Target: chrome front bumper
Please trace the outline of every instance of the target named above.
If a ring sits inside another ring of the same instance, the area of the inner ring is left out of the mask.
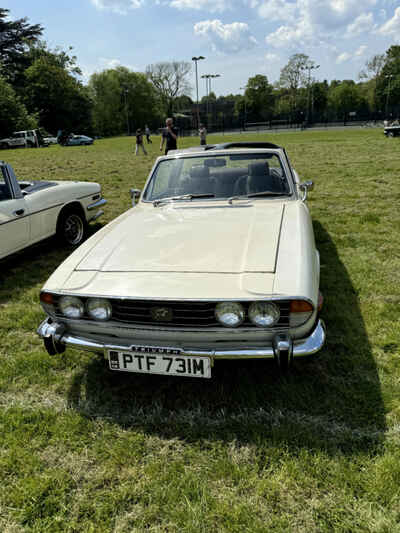
[[[272,343],[264,347],[248,347],[241,349],[197,349],[188,347],[180,348],[170,346],[150,345],[146,346],[155,350],[166,349],[178,349],[182,356],[207,356],[213,361],[219,359],[264,359],[274,358],[279,362],[282,354],[289,359],[311,355],[317,352],[323,347],[326,337],[325,325],[322,319],[318,319],[315,327],[307,338],[293,340],[288,334],[278,334],[273,338]],[[37,334],[43,339],[47,350],[50,355],[63,352],[66,346],[102,354],[106,357],[108,350],[130,351],[133,344],[106,344],[80,336],[73,335],[67,332],[63,324],[54,321],[49,317],[40,324]]]
[[[95,213],[89,213],[88,220],[88,222],[92,222],[96,220],[102,215],[104,214],[104,211],[100,208],[104,206],[107,202],[104,198],[100,198],[100,199],[93,203],[88,205],[86,209],[90,212],[96,210],[98,211]]]

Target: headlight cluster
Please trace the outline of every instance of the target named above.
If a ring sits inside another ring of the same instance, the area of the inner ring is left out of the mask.
[[[264,328],[273,327],[279,321],[280,315],[280,309],[275,303],[259,301],[251,303],[248,309],[248,318],[256,327]],[[215,315],[217,319],[223,326],[232,328],[237,327],[245,320],[246,313],[242,304],[238,302],[221,302],[216,305],[215,311]]]
[[[90,318],[99,321],[106,321],[110,319],[112,315],[112,308],[111,304],[107,299],[101,298],[88,298],[85,305],[80,298],[73,296],[63,296],[59,299],[58,306],[61,313],[68,318],[75,319],[83,318],[85,311]]]

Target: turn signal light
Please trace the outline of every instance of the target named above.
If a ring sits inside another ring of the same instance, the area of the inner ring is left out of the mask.
[[[299,313],[312,312],[313,308],[312,304],[307,301],[301,300],[292,300],[290,304],[290,312],[293,313]]]
[[[53,294],[45,292],[41,292],[40,295],[40,301],[44,304],[53,305],[54,303]]]

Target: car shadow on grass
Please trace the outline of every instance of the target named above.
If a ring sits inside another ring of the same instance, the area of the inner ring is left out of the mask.
[[[68,399],[69,405],[88,417],[107,418],[125,427],[153,433],[166,438],[180,438],[190,442],[211,439],[261,444],[266,442],[295,449],[303,447],[322,450],[332,454],[351,454],[361,450],[374,454],[383,440],[385,429],[384,409],[377,371],[354,287],[330,237],[318,221],[314,226],[322,261],[321,289],[325,297],[325,307],[322,314],[327,326],[327,344],[317,356],[296,361],[292,372],[286,377],[280,376],[272,361],[219,361],[214,366],[212,380],[109,372],[103,359],[93,357],[72,378]]]

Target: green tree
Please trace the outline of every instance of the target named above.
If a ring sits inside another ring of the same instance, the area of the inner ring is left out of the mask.
[[[151,127],[157,127],[163,118],[156,92],[144,73],[133,72],[122,66],[115,69],[109,69],[102,72],[93,74],[90,79],[89,86],[94,99],[93,118],[95,130],[99,135],[115,135],[125,132],[131,133],[147,124]]]
[[[335,85],[332,89],[329,90],[328,97],[329,104],[334,113],[335,118],[346,120],[349,113],[355,111],[356,113],[361,111],[366,103],[361,94],[356,84],[353,80],[344,80],[339,85]]]
[[[37,42],[42,33],[43,29],[41,25],[31,25],[27,22],[27,18],[23,18],[12,21],[7,20],[9,9],[0,8],[0,60],[3,74],[8,81],[13,84],[30,63],[27,54],[30,46]]]
[[[274,101],[273,86],[269,84],[267,76],[258,74],[253,77],[249,78],[246,87],[244,98],[246,106],[246,119],[252,121],[264,121],[271,118],[274,106]]]
[[[362,88],[363,92],[369,103],[369,106],[372,111],[376,112],[379,106],[377,99],[377,85],[383,68],[385,64],[385,55],[383,54],[374,55],[374,56],[366,62],[365,67],[359,74],[359,78],[362,80],[366,80]]]
[[[381,70],[377,83],[376,92],[376,96],[378,104],[381,110],[385,110],[385,114],[388,117],[398,116],[400,112],[400,45],[393,45],[386,51],[385,58],[385,63]]]
[[[305,72],[308,64],[312,63],[307,55],[299,53],[300,54],[295,54],[290,57],[288,63],[281,70],[279,82],[279,86],[287,90],[290,97],[290,111],[292,115],[297,111],[298,103],[299,90],[301,86],[307,86],[307,78]]]
[[[29,111],[38,113],[40,124],[48,131],[55,133],[59,129],[84,133],[91,133],[91,112],[92,104],[88,90],[71,74],[51,56],[42,55],[25,72],[26,87],[25,94],[25,100]]]
[[[35,128],[37,125],[36,117],[29,115],[25,107],[11,86],[0,75],[0,136],[3,137],[16,130],[23,129],[28,129]]]

